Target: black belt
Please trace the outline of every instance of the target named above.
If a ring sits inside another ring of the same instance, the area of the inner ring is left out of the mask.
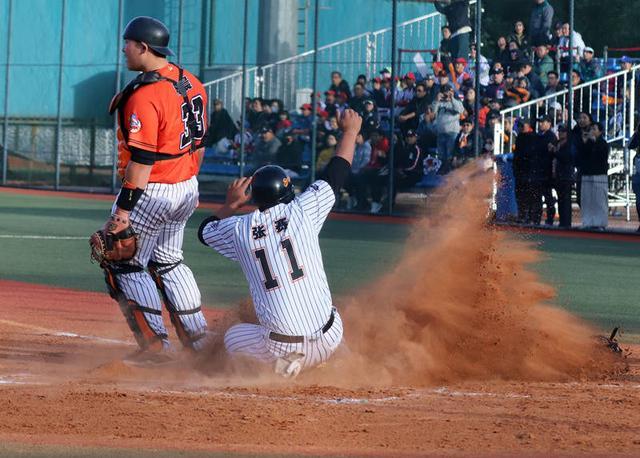
[[[306,340],[304,336],[293,336],[285,335],[274,332],[270,332],[269,337],[271,340],[283,343],[302,343]],[[322,329],[322,333],[324,334],[329,331],[332,326],[334,322],[335,316],[335,309],[332,309],[331,314],[329,319]]]

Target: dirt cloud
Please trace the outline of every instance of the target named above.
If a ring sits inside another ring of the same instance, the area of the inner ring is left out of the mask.
[[[563,380],[599,377],[613,370],[614,358],[596,343],[594,329],[566,311],[547,305],[555,296],[554,288],[542,280],[529,266],[542,256],[533,245],[514,236],[494,229],[486,222],[492,179],[491,174],[479,172],[478,165],[473,164],[452,174],[436,205],[429,211],[429,215],[416,223],[406,244],[402,258],[386,275],[372,282],[351,298],[345,298],[346,307],[342,310],[348,352],[334,367],[335,374],[323,375],[342,384],[383,384],[424,385],[446,382],[495,379],[533,381]]]

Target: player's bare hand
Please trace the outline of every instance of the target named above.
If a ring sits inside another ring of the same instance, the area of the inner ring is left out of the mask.
[[[247,192],[252,180],[252,177],[244,177],[235,180],[230,184],[227,191],[225,205],[226,205],[235,210],[239,209],[249,201],[251,197],[250,193]]]
[[[343,113],[340,120],[340,124],[342,129],[345,133],[350,132],[356,134],[360,131],[362,122],[362,118],[352,109],[346,109]]]

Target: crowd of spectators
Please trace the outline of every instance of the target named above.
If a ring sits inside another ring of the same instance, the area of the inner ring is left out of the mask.
[[[340,137],[339,116],[347,107],[356,110],[363,118],[362,130],[358,138],[351,179],[346,187],[345,208],[378,213],[386,203],[384,197],[420,184],[427,175],[443,175],[475,158],[477,140],[480,154],[493,154],[494,125],[501,120],[500,110],[561,91],[571,77],[575,85],[604,76],[603,70],[578,32],[573,32],[573,50],[569,49],[569,23],[554,21],[554,11],[548,0],[534,0],[528,26],[523,19],[515,22],[512,31],[497,38],[494,53],[481,56],[470,39],[472,31],[468,15],[469,0],[436,1],[436,8],[447,17],[447,25],[442,28],[442,40],[431,69],[423,73],[411,71],[392,80],[390,68],[384,68],[372,80],[363,74],[351,85],[339,71],[334,71],[325,93],[312,94],[310,102],[303,104],[291,115],[280,100],[246,99],[245,146],[249,165],[276,163],[286,167],[294,178],[306,176],[311,159],[314,102],[317,110],[316,170],[320,173],[333,153]],[[532,119],[519,119],[512,125],[506,124],[505,129],[518,135],[513,149],[510,144],[502,160],[512,177],[515,206],[501,217],[529,224],[541,224],[543,200],[547,205],[546,224],[553,224],[555,211],[553,189],[558,197],[560,225],[571,226],[571,193],[576,185],[583,212],[583,224],[593,227],[606,227],[606,190],[608,145],[602,138],[603,126],[593,122],[588,104],[575,103],[574,117],[578,117],[576,126],[558,124],[559,117],[567,114],[565,106],[548,113],[538,109]],[[210,146],[215,143],[217,152],[233,154],[240,142],[238,125],[233,122],[220,101],[216,99],[211,120]],[[392,137],[395,143],[395,159],[392,168],[388,158]],[[475,60],[480,59],[479,87],[475,87]],[[395,189],[388,193],[390,169],[394,174]],[[477,126],[475,122],[476,99],[480,99]],[[573,52],[574,67],[569,69],[569,52]],[[395,131],[391,132],[391,118],[395,121]],[[579,116],[577,106],[584,110]]]

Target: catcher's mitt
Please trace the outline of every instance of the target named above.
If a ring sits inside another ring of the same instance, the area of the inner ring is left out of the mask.
[[[131,225],[128,226],[116,233],[106,231],[103,229],[97,231],[91,235],[89,242],[91,249],[91,259],[100,264],[101,267],[114,263],[130,260],[135,256],[137,249],[137,235]]]

